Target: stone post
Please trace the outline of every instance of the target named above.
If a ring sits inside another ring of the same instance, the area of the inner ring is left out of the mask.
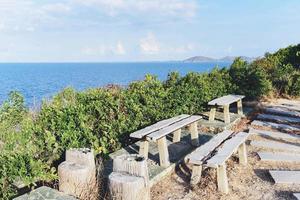
[[[146,159],[137,155],[123,155],[115,158],[113,162],[113,171],[109,177],[109,185],[110,199],[115,200],[150,200],[150,196],[149,177],[147,163]]]
[[[59,190],[64,193],[70,195],[74,196],[78,198],[91,199],[96,199],[97,195],[96,174],[96,170],[94,156],[93,152],[89,149],[84,148],[80,149],[71,149],[66,151],[66,161],[62,162],[58,167],[59,185]]]

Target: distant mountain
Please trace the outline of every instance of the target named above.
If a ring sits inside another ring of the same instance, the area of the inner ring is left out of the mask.
[[[203,56],[196,56],[189,58],[183,61],[186,62],[230,62],[235,61],[233,60],[239,56],[227,56],[222,58],[217,58],[219,59]],[[240,56],[238,57],[240,57],[244,60],[248,62],[251,62],[255,60],[257,58],[252,57]]]

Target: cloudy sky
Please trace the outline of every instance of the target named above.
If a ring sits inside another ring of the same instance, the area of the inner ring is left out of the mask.
[[[0,0],[0,62],[81,62],[90,61],[94,62],[171,60],[180,60],[191,56],[200,55],[216,57],[241,55],[250,56],[261,56],[267,51],[271,52],[281,47],[300,42],[300,0],[245,0],[241,1],[227,0],[210,1],[198,0],[59,0]]]

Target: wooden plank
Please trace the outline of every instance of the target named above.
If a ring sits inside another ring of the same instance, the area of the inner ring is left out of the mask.
[[[237,101],[237,112],[239,115],[243,115],[243,111],[242,100],[241,99]]]
[[[188,126],[191,137],[191,142],[193,146],[199,146],[199,138],[198,127],[198,123],[196,122],[194,122]]]
[[[238,95],[227,95],[213,100],[209,102],[208,101],[208,105],[222,106],[231,104],[238,101],[239,100],[243,99],[246,96]]]
[[[226,165],[225,163],[217,167],[217,176],[218,190],[223,193],[227,194],[229,192],[228,181],[226,169]]]
[[[160,121],[152,125],[139,130],[130,134],[130,137],[137,138],[141,139],[142,138],[147,135],[153,132],[166,127],[176,122],[189,117],[191,115],[182,114],[184,115],[181,115],[171,118]]]
[[[269,141],[269,140],[267,141],[251,141],[250,145],[253,146],[263,148],[276,150],[287,151],[300,152],[300,145],[296,145],[290,144],[279,142]]]
[[[200,182],[201,177],[202,173],[202,165],[193,165],[191,179],[190,183],[193,185],[195,185]]]
[[[225,141],[223,145],[213,157],[208,160],[206,164],[207,166],[216,168],[220,165],[225,163],[226,160],[238,149],[241,144],[245,142],[249,134],[249,133],[244,132],[240,132],[238,133],[230,139],[226,141]]]
[[[209,118],[209,122],[213,122],[215,118],[216,112],[216,108],[214,107],[212,107],[210,111]]]
[[[224,122],[228,124],[230,123],[230,116],[229,109],[229,105],[225,105],[224,108]]]
[[[160,166],[164,167],[168,167],[170,165],[169,156],[168,148],[167,143],[166,137],[161,137],[163,138],[158,139],[157,143],[158,145],[159,154],[160,162]]]
[[[284,133],[282,132],[272,131],[260,130],[252,128],[250,128],[249,131],[250,134],[253,134],[268,138],[284,139],[287,140],[299,140],[300,142],[300,135]]]
[[[285,116],[281,116],[269,114],[259,114],[258,116],[257,114],[257,119],[261,120],[274,121],[280,123],[300,123],[300,118],[289,117]]]
[[[206,143],[199,147],[193,152],[187,156],[186,157],[189,162],[195,164],[200,165],[203,163],[203,159],[206,157],[213,151],[225,140],[234,132],[227,130],[224,131],[218,134],[211,139],[207,142]]]
[[[239,164],[240,163],[243,165],[247,165],[247,154],[246,145],[247,144],[243,143],[238,147],[239,160]]]
[[[148,135],[147,136],[148,139],[154,141],[155,141],[160,138],[165,136],[175,131],[188,125],[201,119],[202,117],[200,116],[194,115],[176,122],[166,127],[159,130],[153,132]]]
[[[287,153],[271,152],[258,152],[258,154],[261,160],[263,161],[280,162],[293,162],[300,163],[300,155],[298,154]]]
[[[269,170],[269,172],[271,175],[276,184],[300,184],[300,171],[285,171]]]
[[[179,129],[173,132],[173,143],[179,142],[181,138],[181,129]]]
[[[147,159],[148,158],[149,146],[149,141],[145,140],[141,141],[139,149],[139,155],[140,155]]]
[[[299,129],[298,126],[292,126],[284,124],[280,124],[271,122],[265,122],[257,120],[255,120],[250,124],[253,125],[258,126],[267,127],[280,130],[289,131],[300,131],[300,127]]]
[[[298,200],[300,200],[300,193],[293,193],[294,197]]]
[[[296,117],[300,117],[300,112],[287,109],[288,108],[281,107],[269,106],[264,108],[264,112],[272,114],[274,114],[286,116]]]

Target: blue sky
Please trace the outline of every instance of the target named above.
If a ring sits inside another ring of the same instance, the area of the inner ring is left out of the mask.
[[[176,60],[181,60],[192,56],[201,55],[215,57],[244,55],[245,56],[261,56],[267,51],[271,52],[281,47],[300,42],[300,0],[245,0],[241,1],[225,0],[214,1],[178,0],[48,0],[0,0],[0,62],[81,62],[90,61],[94,62]]]

